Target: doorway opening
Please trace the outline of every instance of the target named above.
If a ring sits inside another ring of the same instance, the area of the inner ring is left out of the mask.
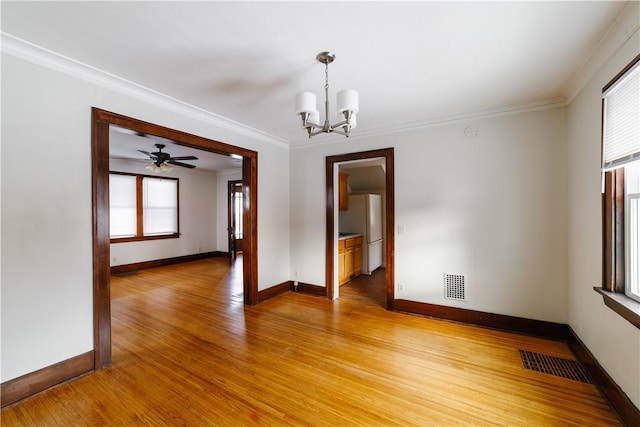
[[[113,125],[138,133],[171,140],[183,146],[224,155],[234,155],[242,157],[242,198],[243,258],[242,266],[243,286],[243,302],[247,305],[258,304],[257,277],[257,152],[190,134],[96,108],[92,108],[92,195],[93,217],[93,259],[94,369],[98,370],[109,365],[111,360],[110,249],[109,211],[109,128]]]
[[[384,307],[389,310],[394,309],[394,232],[395,228],[394,217],[394,153],[393,148],[375,150],[326,157],[327,206],[326,215],[326,263],[325,267],[326,275],[325,281],[327,298],[332,299],[336,298],[339,293],[338,289],[339,283],[336,273],[336,259],[338,252],[338,212],[336,202],[338,197],[336,184],[338,177],[339,165],[347,162],[362,161],[370,159],[383,159],[385,171],[384,207],[384,226],[382,232],[384,240],[384,252],[385,278]]]
[[[243,237],[242,211],[243,203],[243,185],[241,180],[228,181],[228,224],[227,228],[228,236],[228,241],[229,263],[232,264],[237,258],[238,252],[243,252],[243,246],[244,242]]]
[[[336,298],[346,298],[366,301],[385,308],[385,261],[384,234],[385,216],[386,170],[384,157],[343,162],[338,164],[340,182],[337,225],[338,233],[338,286]]]

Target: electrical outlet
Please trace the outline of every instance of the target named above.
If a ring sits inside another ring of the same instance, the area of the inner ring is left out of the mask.
[[[399,292],[403,292],[404,290],[404,285],[399,283],[398,284],[398,290]]]
[[[117,257],[113,256],[112,258],[112,262],[115,263],[117,262]]]

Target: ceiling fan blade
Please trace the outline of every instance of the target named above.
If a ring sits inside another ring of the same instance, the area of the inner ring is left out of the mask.
[[[152,157],[152,154],[146,151],[140,150],[136,150],[148,156]]]
[[[192,165],[184,163],[178,162],[172,159],[168,159],[170,160],[167,160],[167,163],[178,166],[189,168],[192,168],[190,169],[197,167],[194,165]]]
[[[177,160],[198,160],[198,158],[194,156],[175,156],[177,157],[173,157],[170,159]]]
[[[160,152],[154,152],[150,153],[150,155],[155,158],[160,160],[165,161],[170,159],[170,155],[168,153]]]

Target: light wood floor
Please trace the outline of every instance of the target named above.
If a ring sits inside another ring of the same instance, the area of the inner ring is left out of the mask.
[[[145,425],[159,426],[292,425],[347,426],[403,425],[432,426],[476,425],[527,426],[597,426],[620,425],[594,386],[523,369],[517,350],[521,349],[574,359],[566,344],[385,311],[378,290],[367,291],[367,284],[385,283],[377,276],[341,287],[341,300],[335,301],[289,292],[250,308],[242,306],[241,270],[228,268],[227,259],[209,259],[180,265],[145,270],[126,277],[112,277],[113,364],[109,367],[16,404],[1,412],[3,426]]]

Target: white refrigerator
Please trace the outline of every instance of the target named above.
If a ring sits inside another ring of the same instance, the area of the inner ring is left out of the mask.
[[[382,265],[383,253],[382,196],[375,194],[363,194],[361,195],[350,195],[348,198],[348,210],[339,212],[339,229],[340,233],[360,233],[363,235],[362,266],[362,273],[370,275],[376,269]]]

